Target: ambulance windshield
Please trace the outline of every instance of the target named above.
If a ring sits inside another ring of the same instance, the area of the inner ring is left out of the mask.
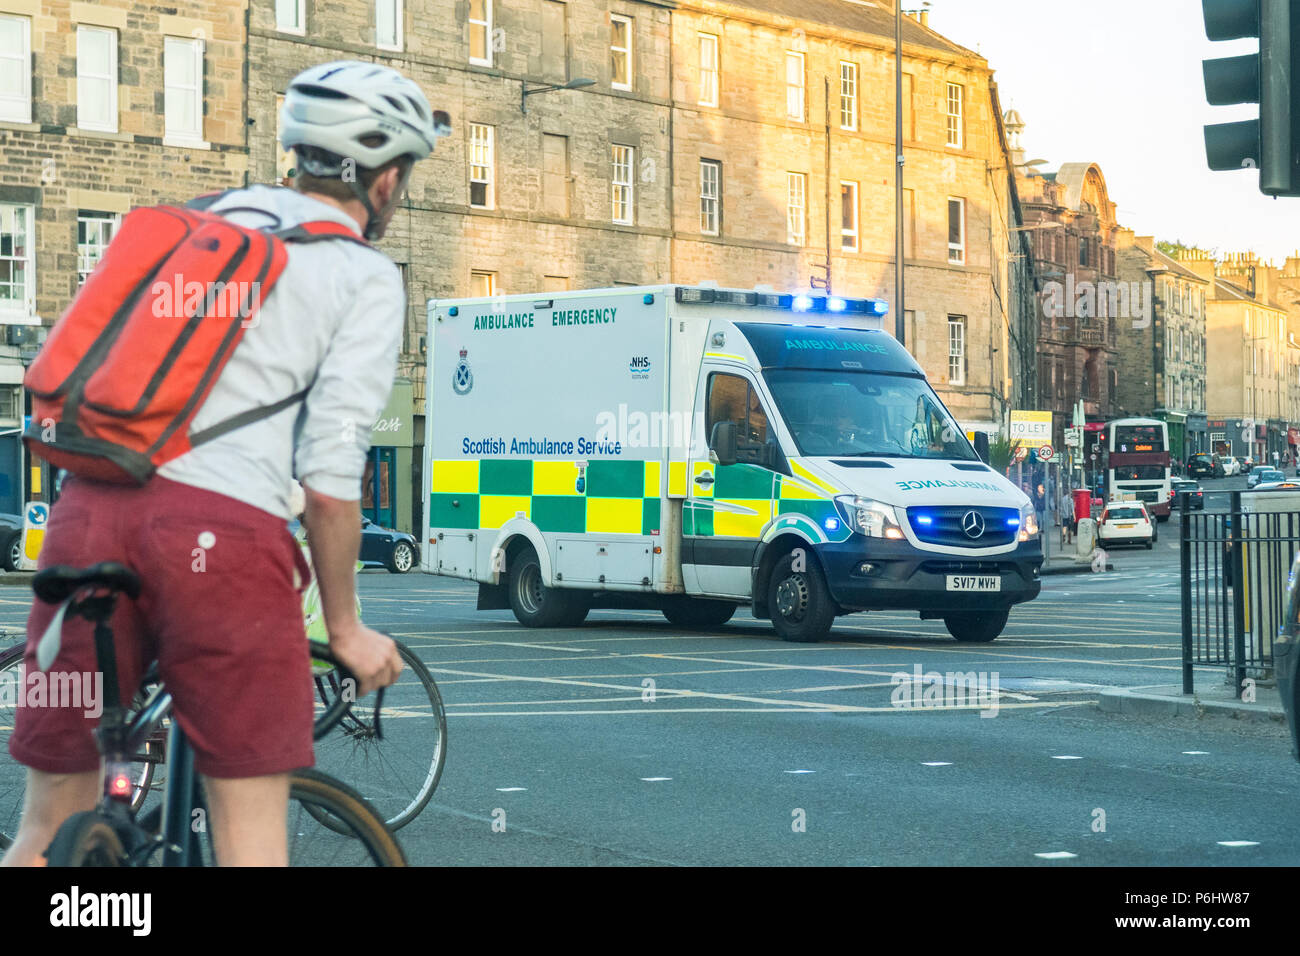
[[[803,456],[873,457],[978,460],[961,427],[949,416],[923,377],[848,370],[770,368],[763,372],[782,416]]]

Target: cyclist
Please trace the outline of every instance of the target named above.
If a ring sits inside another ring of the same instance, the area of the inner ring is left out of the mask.
[[[123,699],[130,699],[148,659],[156,658],[205,783],[215,852],[222,865],[286,864],[289,772],[313,764],[311,681],[299,589],[310,578],[300,550],[287,530],[291,473],[305,486],[306,523],[330,646],[359,678],[361,694],[396,681],[402,665],[393,640],[362,625],[356,613],[354,570],[360,543],[359,495],[370,431],[391,390],[404,323],[405,295],[398,270],[385,255],[344,240],[290,244],[288,265],[222,371],[193,423],[194,431],[266,402],[266,397],[309,389],[303,403],[227,433],[168,462],[143,486],[112,485],[75,476],[66,481],[47,530],[40,563],[84,566],[103,560],[120,560],[140,574],[143,592],[136,603],[120,599],[113,621]],[[339,221],[370,241],[382,237],[405,192],[412,167],[450,130],[415,83],[393,70],[370,63],[343,61],[310,68],[290,82],[282,114],[282,145],[298,154],[293,188],[255,186],[225,194],[207,208],[243,226],[281,228],[319,220]],[[10,754],[29,768],[21,826],[4,864],[38,864],[56,829],[70,814],[92,808],[99,795],[99,758],[89,720],[81,708],[25,707],[17,712]],[[66,621],[54,671],[91,675],[97,668],[87,622]],[[56,610],[37,600],[28,619],[27,667],[35,667],[35,646]]]

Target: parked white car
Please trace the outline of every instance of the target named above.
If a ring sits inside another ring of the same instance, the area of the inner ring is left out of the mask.
[[[1142,502],[1113,501],[1107,505],[1099,521],[1097,533],[1099,543],[1105,546],[1135,544],[1143,544],[1147,549],[1151,549],[1156,538],[1154,526]]]

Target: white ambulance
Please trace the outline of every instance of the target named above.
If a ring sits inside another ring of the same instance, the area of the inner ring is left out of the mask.
[[[872,609],[906,609],[943,621],[959,641],[989,642],[1002,632],[1010,606],[1037,597],[1042,553],[1034,509],[1025,495],[987,465],[938,399],[915,360],[882,327],[883,301],[674,285],[429,301],[423,571],[477,581],[479,609],[511,609],[521,625],[576,626],[592,607],[653,607],[680,627],[719,627],[743,604],[789,641],[823,639],[837,615]]]

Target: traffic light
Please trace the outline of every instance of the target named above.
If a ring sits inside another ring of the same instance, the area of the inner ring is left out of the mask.
[[[1213,170],[1259,168],[1261,191],[1269,195],[1300,195],[1300,164],[1297,160],[1292,81],[1295,64],[1293,52],[1300,53],[1300,38],[1293,32],[1300,27],[1300,0],[1202,0],[1207,38],[1214,41],[1248,38],[1259,39],[1259,53],[1203,61],[1206,96],[1210,105],[1260,103],[1259,119],[1210,125],[1204,129],[1208,166]]]

